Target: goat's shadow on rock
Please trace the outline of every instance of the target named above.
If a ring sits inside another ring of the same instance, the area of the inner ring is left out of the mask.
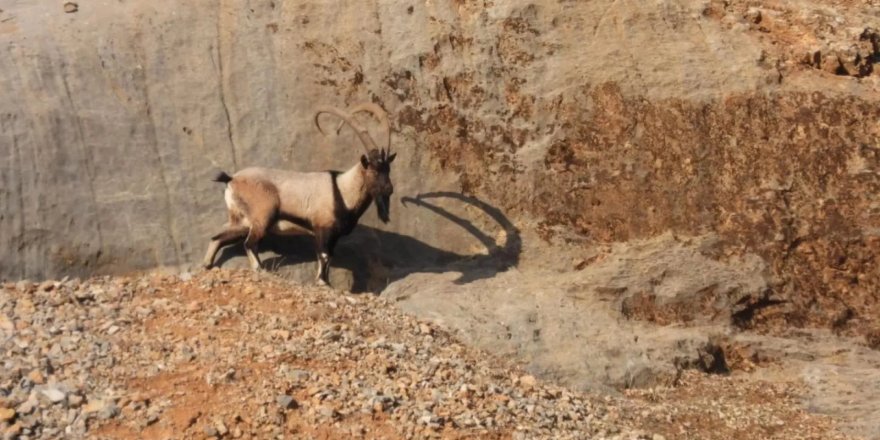
[[[401,197],[402,206],[429,210],[440,217],[457,225],[474,237],[485,247],[486,252],[473,255],[462,254],[437,248],[413,237],[359,224],[352,233],[339,241],[331,265],[331,283],[335,284],[333,269],[346,269],[351,275],[351,292],[380,292],[391,283],[414,273],[443,273],[453,271],[462,273],[455,283],[464,284],[481,279],[490,278],[518,264],[522,246],[520,232],[500,210],[476,198],[453,192],[431,192],[412,197]],[[296,278],[313,279],[316,266],[313,239],[307,236],[282,237],[270,236],[261,242],[260,250],[278,254],[263,261],[263,266],[272,271],[285,272],[296,267]],[[457,201],[479,209],[495,222],[503,230],[504,244],[499,246],[493,235],[483,231],[471,221],[456,215],[435,203],[441,199]],[[239,244],[224,248],[216,263],[219,267],[232,258],[244,255],[243,247]]]

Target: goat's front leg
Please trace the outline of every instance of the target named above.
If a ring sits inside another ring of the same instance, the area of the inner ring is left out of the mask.
[[[317,263],[316,284],[324,286],[329,286],[329,255],[325,252],[319,252],[317,256]]]
[[[330,286],[329,279],[329,267],[333,252],[333,250],[336,240],[335,234],[328,231],[320,231],[315,234],[316,242],[317,266],[316,283],[320,285]]]

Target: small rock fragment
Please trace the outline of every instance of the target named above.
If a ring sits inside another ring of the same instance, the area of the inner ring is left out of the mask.
[[[296,369],[292,370],[288,373],[288,377],[292,380],[298,382],[302,382],[308,380],[310,376],[310,374],[307,370]]]
[[[23,427],[21,423],[15,423],[8,427],[4,432],[5,438],[18,438],[21,434],[23,430]]]
[[[42,373],[38,370],[32,370],[27,376],[29,380],[35,384],[44,384],[45,382],[45,378]]]
[[[433,332],[432,328],[428,325],[422,322],[419,326],[420,332],[421,334],[426,335],[431,335]]]
[[[214,426],[217,433],[219,437],[225,436],[229,431],[225,424],[224,424],[222,420],[216,420]]]
[[[80,406],[84,400],[82,396],[76,394],[72,394],[68,396],[68,405],[73,408],[76,408]]]
[[[332,419],[336,418],[339,414],[338,413],[334,408],[324,405],[320,407],[318,411],[321,416],[328,419]]]
[[[151,412],[147,414],[146,424],[147,426],[151,425],[155,423],[159,420],[159,415],[155,412]]]
[[[86,415],[92,414],[102,420],[106,420],[114,417],[119,414],[119,409],[117,405],[111,401],[99,400],[94,400],[86,404],[83,408],[83,413],[88,414]]]
[[[18,407],[16,412],[20,415],[25,415],[29,414],[34,411],[34,409],[38,406],[38,402],[32,395],[30,398],[20,405]]]
[[[64,4],[64,12],[67,13],[74,13],[78,11],[78,4],[73,2],[68,2]]]
[[[118,415],[120,411],[119,407],[115,403],[109,402],[102,410],[98,412],[98,418],[102,420],[107,420],[112,418]]]
[[[14,409],[8,408],[0,408],[0,422],[3,422],[11,420],[16,416],[16,412]]]
[[[297,404],[294,398],[288,395],[281,395],[276,398],[277,405],[284,409],[291,409],[295,408]]]
[[[206,425],[203,429],[204,434],[208,437],[219,437],[219,434],[215,427],[210,425]]]
[[[0,330],[11,333],[14,329],[15,327],[13,323],[8,317],[3,314],[0,314]]]
[[[522,386],[526,388],[532,388],[536,386],[537,382],[535,377],[531,375],[524,375],[519,378],[519,381]]]
[[[56,388],[48,388],[43,390],[42,391],[42,395],[46,397],[52,404],[56,404],[61,402],[65,400],[66,394],[62,391]]]

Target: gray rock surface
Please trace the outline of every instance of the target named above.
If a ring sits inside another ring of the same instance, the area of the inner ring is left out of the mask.
[[[76,13],[65,13],[60,4],[5,2],[0,13],[0,166],[3,170],[0,185],[0,244],[11,250],[0,255],[0,278],[36,278],[66,273],[116,272],[163,265],[175,266],[196,262],[204,251],[207,237],[224,223],[222,188],[210,180],[219,169],[230,171],[252,165],[318,170],[348,167],[356,163],[361,150],[349,133],[341,139],[321,139],[310,119],[318,104],[341,105],[390,96],[392,92],[384,82],[391,68],[389,57],[409,67],[417,63],[415,47],[391,48],[413,24],[404,4],[375,5],[372,12],[359,4],[328,6],[320,2],[296,4],[266,2],[254,7],[244,2],[226,3],[161,1],[82,5]],[[436,172],[438,165],[408,134],[395,138],[399,156],[395,183],[399,195],[428,190],[456,189],[454,174]],[[447,250],[461,250],[471,244],[466,237],[457,238],[454,225],[432,221],[428,213],[404,212],[395,203],[391,230],[416,237],[422,242]],[[364,82],[344,92],[332,85],[343,80]],[[364,223],[375,226],[379,224],[371,210]],[[422,24],[429,20],[427,12],[420,12]]]
[[[230,171],[251,165],[306,169],[340,168],[354,164],[358,150],[350,133],[339,139],[321,139],[312,126],[311,115],[317,105],[371,100],[381,102],[398,121],[397,195],[460,189],[465,186],[449,160],[469,161],[473,153],[464,148],[452,156],[432,151],[440,125],[430,126],[446,110],[504,127],[505,132],[475,132],[481,143],[508,143],[502,138],[529,132],[514,160],[525,170],[543,165],[553,139],[546,129],[571,118],[564,113],[539,112],[527,121],[508,113],[522,110],[521,97],[546,101],[564,97],[577,86],[614,82],[626,96],[701,101],[762,88],[773,91],[778,73],[756,62],[762,55],[761,41],[744,34],[748,27],[728,17],[715,21],[705,1],[635,5],[613,1],[583,2],[415,3],[396,1],[328,5],[324,2],[221,2],[160,0],[71,6],[41,2],[4,2],[0,16],[0,154],[0,246],[15,251],[0,254],[0,278],[22,278],[119,271],[165,265],[185,265],[199,260],[207,238],[224,220],[220,188],[209,180],[219,168]],[[404,210],[395,204],[391,226],[367,230],[347,248],[373,244],[388,231],[408,237],[378,254],[411,254],[423,260],[443,260],[444,252],[466,253],[481,242],[446,219],[420,209]],[[479,226],[483,221],[459,203],[446,207]],[[865,10],[844,24],[861,25],[872,10]],[[364,223],[379,226],[371,212]],[[848,27],[838,46],[855,31]],[[348,285],[354,275],[338,275]],[[804,88],[804,81],[783,87]]]
[[[836,419],[852,433],[869,439],[880,438],[880,356],[877,352],[850,338],[840,338],[825,330],[796,331],[786,337],[771,337],[748,334],[737,335],[737,341],[750,349],[760,358],[786,360],[773,367],[764,369],[756,373],[769,380],[785,380],[795,377],[807,385],[807,391],[803,397],[803,405],[809,412],[828,414]]]
[[[722,263],[707,256],[716,241],[710,236],[685,239],[667,235],[651,240],[617,244],[591,264],[578,271],[568,270],[572,254],[559,247],[556,254],[525,252],[524,259],[544,258],[527,265],[538,268],[527,271],[512,270],[464,285],[457,283],[458,273],[432,274],[415,274],[391,284],[382,294],[405,311],[457,330],[463,339],[483,349],[523,359],[534,373],[579,389],[618,389],[672,384],[684,368],[713,369],[714,360],[703,362],[701,358],[711,351],[712,338],[730,334],[732,315],[739,299],[760,295],[767,287],[762,260],[753,256]],[[694,315],[687,326],[657,326],[668,312],[666,319],[677,322]],[[655,299],[627,307],[635,296]]]

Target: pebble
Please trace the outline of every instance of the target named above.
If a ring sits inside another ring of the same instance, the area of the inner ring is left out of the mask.
[[[0,421],[4,421],[3,422],[11,420],[16,416],[16,412],[14,409],[8,408],[0,408]]]
[[[65,400],[66,394],[62,391],[56,388],[47,388],[41,391],[42,395],[46,397],[51,403],[56,404],[61,402]]]
[[[303,382],[309,379],[311,374],[309,371],[299,369],[295,369],[288,372],[288,377],[293,381],[299,382]]]
[[[532,388],[536,386],[537,385],[537,381],[535,377],[531,375],[524,375],[519,378],[519,383],[523,386],[527,388]]]
[[[9,438],[14,439],[18,436],[22,434],[24,430],[22,425],[20,422],[16,422],[7,428],[3,433],[5,434],[5,438]],[[18,437],[21,440],[25,439],[22,437]]]
[[[152,413],[148,413],[146,420],[146,425],[151,425],[155,423],[159,420],[159,415],[154,412],[150,412]]]
[[[120,409],[114,402],[108,402],[98,413],[98,418],[101,420],[107,420],[116,417],[120,413]]]
[[[214,426],[217,432],[218,436],[224,436],[229,433],[229,431],[225,423],[221,420],[216,420]]]
[[[321,416],[327,419],[334,418],[338,417],[338,413],[334,408],[327,406],[323,406],[319,407],[318,412]]]
[[[83,397],[79,395],[75,394],[72,394],[68,395],[68,406],[72,407],[73,408],[78,408],[83,402]]]
[[[291,409],[295,408],[297,403],[294,398],[288,395],[281,395],[276,398],[276,403],[283,409]]]
[[[38,405],[37,400],[29,397],[26,401],[19,405],[16,412],[22,415],[26,415],[31,414]]]
[[[423,335],[431,335],[433,332],[432,328],[427,324],[423,323],[422,322],[419,326],[420,333]]]
[[[93,415],[102,420],[110,419],[119,413],[119,408],[114,402],[99,399],[88,402],[83,408],[83,413],[89,415]]]
[[[45,378],[42,373],[38,370],[32,370],[27,376],[29,380],[35,384],[44,384],[45,382]]]

